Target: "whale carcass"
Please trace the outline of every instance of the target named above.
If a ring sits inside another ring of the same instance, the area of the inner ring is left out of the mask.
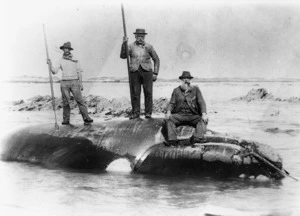
[[[263,175],[270,178],[279,179],[283,178],[286,172],[282,166],[282,159],[270,146],[252,141],[225,137],[208,130],[204,142],[190,145],[186,138],[192,135],[194,129],[190,127],[178,127],[178,138],[183,139],[182,146],[164,146],[164,133],[162,129],[163,119],[153,118],[151,119],[121,120],[114,120],[88,125],[63,125],[58,131],[50,124],[29,126],[19,129],[7,135],[1,143],[2,148],[1,159],[5,161],[17,161],[34,163],[49,167],[56,167],[78,169],[95,169],[104,170],[113,161],[120,158],[127,158],[131,164],[133,172],[166,175],[183,174],[222,177],[254,176]]]

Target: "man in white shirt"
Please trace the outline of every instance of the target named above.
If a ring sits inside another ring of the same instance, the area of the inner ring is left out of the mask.
[[[63,105],[63,120],[62,125],[70,125],[70,114],[71,110],[70,105],[70,93],[71,91],[77,103],[79,108],[85,124],[88,124],[94,121],[89,117],[87,109],[82,98],[81,91],[83,90],[82,79],[82,70],[78,61],[73,59],[73,56],[70,51],[73,50],[70,42],[66,42],[59,48],[64,51],[63,55],[58,67],[53,67],[50,59],[47,59],[47,62],[50,66],[52,74],[57,74],[60,69],[62,72],[61,88]]]

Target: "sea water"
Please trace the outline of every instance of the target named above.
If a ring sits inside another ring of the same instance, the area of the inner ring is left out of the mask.
[[[250,179],[222,179],[200,178],[190,176],[172,177],[131,173],[129,162],[125,158],[111,163],[105,172],[83,172],[61,169],[49,169],[28,163],[8,162],[0,161],[0,207],[1,215],[77,215],[192,215],[272,215],[295,216],[300,215],[300,182],[287,177],[280,181],[271,180],[265,181]],[[294,96],[299,96],[300,83],[198,83],[207,102],[210,120],[209,127],[223,133],[235,134],[241,137],[250,138],[270,145],[282,156],[285,168],[296,178],[300,179],[300,133],[299,104],[254,102],[231,102],[231,98],[243,96],[253,88],[265,88],[276,97],[287,98]],[[128,83],[98,83],[86,84],[83,94],[99,95],[107,98],[120,97],[128,97]],[[49,84],[43,84],[14,83],[9,85],[12,89],[12,97],[7,99],[14,100],[30,98],[36,95],[49,95]],[[154,97],[169,97],[176,83],[157,83],[154,87]],[[16,126],[19,116],[25,116],[31,112],[11,112],[9,116],[15,116],[16,120],[11,118],[9,128]],[[284,133],[270,133],[265,130],[271,127],[280,128]],[[60,96],[59,84],[55,84],[55,95]],[[272,115],[275,110],[281,111],[278,117]],[[26,126],[26,117],[21,123]]]

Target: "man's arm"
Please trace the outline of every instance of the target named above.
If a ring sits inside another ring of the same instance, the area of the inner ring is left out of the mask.
[[[158,75],[160,66],[160,60],[157,54],[152,45],[151,46],[149,50],[151,52],[149,52],[152,59],[154,63],[154,70],[153,74]]]
[[[47,59],[47,63],[49,66],[49,68],[52,73],[53,74],[57,74],[59,70],[61,67],[60,63],[59,66],[60,67],[55,68],[57,67],[53,67],[51,59]]]
[[[203,122],[206,124],[208,123],[208,118],[207,114],[206,105],[205,101],[199,88],[196,85],[196,96],[198,105],[200,106],[201,112],[200,114],[202,117]]]
[[[170,119],[171,113],[175,107],[176,105],[176,97],[175,88],[172,93],[172,94],[169,104],[167,108],[167,112],[166,116],[167,120],[169,117]]]
[[[123,42],[121,48],[120,58],[125,59],[127,58],[127,54],[126,45],[128,42],[128,38],[123,37]]]
[[[83,90],[82,77],[82,73],[80,73],[82,72],[78,73],[79,81],[81,92]]]
[[[78,75],[79,83],[81,91],[83,90],[82,77],[82,73],[83,71],[78,61],[76,64],[76,71]]]
[[[205,113],[207,112],[206,108],[206,104],[201,92],[199,88],[199,87],[196,86],[196,98],[199,108],[200,106],[201,112],[201,113]]]

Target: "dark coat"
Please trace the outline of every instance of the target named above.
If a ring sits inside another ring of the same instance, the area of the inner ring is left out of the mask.
[[[136,72],[139,68],[140,65],[145,71],[153,72],[154,74],[158,74],[159,71],[160,61],[158,56],[152,45],[146,43],[143,45],[137,45],[135,42],[128,45],[128,51],[130,58],[130,72]],[[123,60],[127,58],[126,53],[126,47],[124,43],[122,45],[120,56]],[[154,64],[154,72],[153,69],[151,59],[153,60]]]
[[[198,86],[191,86],[191,88],[186,94],[180,85],[179,87],[175,88],[173,91],[170,102],[168,108],[171,112],[172,113],[179,113],[184,107],[184,101],[186,100],[192,112],[197,115],[202,115],[202,113],[206,113],[206,104],[203,97],[201,92]]]

